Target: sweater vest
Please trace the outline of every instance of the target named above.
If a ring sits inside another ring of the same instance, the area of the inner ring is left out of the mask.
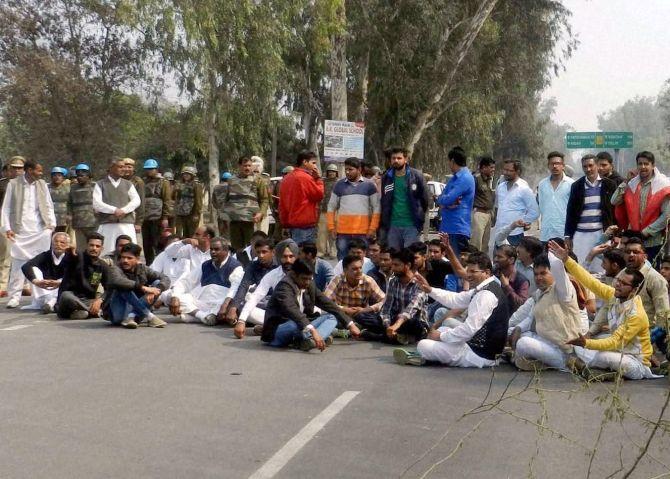
[[[92,204],[92,199],[94,184],[90,182],[85,185],[74,183],[70,187],[69,199],[72,217],[72,224],[73,228],[95,228],[98,224],[97,219]]]
[[[23,212],[23,204],[25,192],[25,185],[23,177],[20,177],[10,180],[13,184],[10,213],[10,229],[16,233],[21,233],[21,219]],[[57,225],[51,224],[49,212],[49,205],[47,201],[47,195],[49,195],[48,187],[44,180],[35,180],[36,194],[36,204],[39,215],[45,228],[52,229]]]
[[[121,178],[118,187],[114,187],[108,177],[97,182],[101,190],[102,194],[102,201],[106,204],[111,205],[117,208],[121,208],[127,205],[130,200],[129,191],[133,186],[131,182],[125,179]],[[116,218],[113,214],[97,213],[100,223],[134,223],[134,213],[132,212],[120,218]]]
[[[231,284],[229,279],[230,275],[237,267],[242,266],[235,258],[229,257],[225,265],[218,269],[214,264],[213,260],[209,260],[203,263],[202,267],[201,286],[206,286],[211,284],[215,284],[223,287],[230,288]]]
[[[565,343],[569,340],[576,338],[583,333],[580,311],[576,293],[569,302],[561,302],[557,295],[556,286],[552,285],[549,290],[536,299],[533,311],[534,320],[533,325],[536,332],[543,338],[553,343],[566,353],[572,352],[573,347]],[[536,294],[540,294],[539,290]]]
[[[496,281],[492,281],[480,291],[489,291],[495,295],[498,302],[491,314],[484,324],[472,337],[467,343],[474,353],[481,357],[490,360],[495,360],[497,355],[501,354],[504,348],[507,337],[508,324],[510,315],[506,296],[501,287]]]

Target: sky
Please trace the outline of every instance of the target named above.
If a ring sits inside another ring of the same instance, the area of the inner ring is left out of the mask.
[[[580,42],[577,49],[566,63],[566,70],[560,73],[543,95],[544,98],[556,97],[557,106],[554,118],[559,124],[567,123],[579,131],[597,131],[597,116],[615,108],[636,96],[657,96],[664,82],[670,78],[670,0],[563,0],[563,4],[572,12],[571,25]]]

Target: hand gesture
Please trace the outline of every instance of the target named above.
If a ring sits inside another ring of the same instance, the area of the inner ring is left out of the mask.
[[[421,274],[417,273],[414,274],[414,279],[417,284],[422,291],[426,293],[430,293],[432,290],[432,288],[428,282]]]
[[[549,241],[548,246],[549,250],[558,258],[562,261],[566,263],[569,258],[569,253],[567,249],[562,247],[554,241]]]
[[[586,343],[586,337],[581,334],[579,334],[578,338],[573,339],[566,342],[566,344],[572,345],[575,346],[585,347]]]
[[[441,341],[441,332],[437,330],[432,330],[428,332],[427,339],[430,339],[436,341]]]
[[[450,241],[448,233],[444,232],[439,232],[438,234],[443,245],[448,248],[451,248]]]
[[[504,287],[508,287],[510,284],[509,279],[504,273],[500,273],[499,279],[502,286]]]
[[[356,326],[356,324],[352,322],[348,329],[349,329],[352,338],[357,339],[359,338],[361,333],[360,329]]]

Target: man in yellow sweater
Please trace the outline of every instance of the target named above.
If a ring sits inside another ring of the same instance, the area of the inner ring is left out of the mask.
[[[638,271],[627,268],[616,278],[612,286],[602,283],[568,256],[568,251],[553,241],[549,241],[549,248],[553,254],[564,262],[567,270],[575,279],[601,299],[607,302],[609,307],[608,320],[612,332],[611,336],[600,339],[591,339],[581,335],[567,342],[577,347],[575,352],[588,368],[605,369],[619,372],[627,379],[654,378],[650,368],[650,358],[653,351],[650,339],[649,321],[637,291],[645,277]]]

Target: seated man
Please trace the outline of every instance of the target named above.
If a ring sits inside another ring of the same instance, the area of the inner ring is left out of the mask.
[[[422,242],[415,242],[408,247],[414,254],[414,265],[415,271],[422,275],[428,281],[431,286],[441,288],[444,286],[447,274],[452,274],[453,270],[449,262],[440,259],[436,260],[432,260],[433,251],[438,249],[442,255],[442,245],[437,246],[433,245],[429,246]],[[431,258],[428,257],[429,249],[432,249]]]
[[[186,269],[186,260],[169,254],[165,251],[161,251],[154,259],[150,266],[151,269],[159,273],[165,274],[173,286]],[[166,247],[181,240],[179,236],[175,235],[171,235],[167,238]]]
[[[573,348],[565,343],[569,340],[585,332],[588,326],[583,322],[578,303],[577,293],[565,270],[562,262],[552,254],[537,256],[534,261],[535,282],[538,289],[531,299],[529,299],[516,311],[525,317],[512,329],[510,343],[515,351],[514,362],[519,369],[532,371],[547,367],[565,370],[569,355],[573,354]]]
[[[522,274],[529,282],[528,296],[532,296],[535,292],[537,288],[534,281],[534,271],[533,264],[534,258],[543,253],[544,247],[540,240],[534,237],[528,236],[524,236],[516,248],[517,256],[518,258],[515,263],[515,267],[516,271]]]
[[[102,286],[109,289],[122,288],[132,291],[134,283],[126,278],[118,267],[112,264],[110,260],[104,260],[99,257],[103,249],[104,237],[96,231],[87,235],[87,243],[85,251],[78,253],[68,250],[64,259],[64,272],[59,291],[56,306],[57,315],[61,319],[83,319],[100,316],[102,305]]]
[[[52,244],[51,249],[42,253],[27,261],[21,268],[26,279],[32,283],[32,302],[29,306],[25,306],[20,309],[41,309],[44,314],[48,314],[54,312],[58,294],[58,290],[65,271],[65,265],[63,261],[66,251],[70,246],[70,237],[66,233],[60,232],[52,235]]]
[[[106,287],[105,292],[105,299],[103,305],[103,317],[109,320],[114,326],[119,325],[128,329],[136,329],[145,318],[149,327],[162,328],[167,324],[151,312],[151,307],[161,293],[169,287],[169,280],[166,275],[154,271],[145,265],[140,263],[142,249],[138,244],[130,243],[122,247],[119,260],[119,266],[125,277],[132,282],[133,288],[121,287]]]
[[[391,254],[393,277],[390,279],[385,298],[380,314],[381,319],[386,331],[387,340],[403,344],[407,344],[415,342],[425,337],[428,327],[426,311],[426,303],[427,297],[425,293],[421,291],[420,286],[414,278],[419,276],[413,271],[414,255],[408,248],[400,251],[393,250]]]
[[[181,277],[174,286],[170,306],[171,315],[179,316],[186,322],[199,321],[208,326],[213,326],[220,322],[224,322],[227,309],[238,288],[244,274],[243,269],[239,262],[230,255],[230,245],[222,238],[213,238],[208,246],[211,253],[211,259],[205,262],[198,268],[193,269],[187,274]]]
[[[450,308],[459,309],[467,309],[467,315],[464,322],[453,328],[443,327],[429,332],[428,338],[420,341],[416,353],[399,348],[394,350],[394,359],[400,364],[421,365],[428,361],[436,361],[447,365],[459,367],[488,367],[496,365],[496,358],[503,350],[506,340],[509,315],[506,295],[492,274],[492,263],[485,253],[472,253],[468,258],[466,265],[468,282],[473,289],[458,293],[431,287],[425,279],[417,275],[416,282],[419,287],[437,301]]]
[[[237,259],[244,268],[252,261],[256,259],[255,250],[255,245],[258,240],[268,240],[269,238],[267,234],[263,231],[257,230],[252,233],[250,240],[250,244],[238,252],[233,256]]]
[[[368,275],[373,278],[382,291],[385,293],[390,279],[392,275],[391,265],[392,263],[390,251],[388,247],[384,246],[380,246],[377,263],[369,272]]]
[[[349,241],[346,255],[353,255],[357,256],[363,260],[363,273],[367,274],[374,266],[371,260],[366,256],[367,246],[366,241],[360,238],[354,238]],[[342,261],[340,260],[336,265],[334,269],[334,276],[341,275],[343,272]]]
[[[309,241],[300,243],[300,258],[310,263],[315,272],[314,279],[317,289],[324,291],[327,285],[328,285],[335,275],[332,267],[327,261],[317,256],[317,248],[316,243]]]
[[[362,272],[362,260],[356,256],[348,255],[343,260],[344,274],[336,277],[331,281],[324,292],[325,296],[340,306],[347,315],[353,318],[357,325],[362,328],[360,336],[364,339],[375,339],[379,340],[383,339],[384,328],[379,315],[385,296],[383,292],[372,278]]]
[[[648,318],[637,290],[644,280],[643,274],[638,270],[628,267],[619,274],[612,287],[600,282],[570,257],[567,250],[551,240],[548,247],[557,257],[563,261],[568,272],[583,285],[609,304],[608,320],[614,330],[610,336],[602,339],[588,339],[581,334],[567,342],[574,346],[577,357],[571,361],[570,367],[587,378],[591,378],[593,374],[589,368],[603,369],[617,372],[629,379],[654,378],[650,368],[653,349],[651,344]]]
[[[246,322],[251,322],[259,327],[254,327],[254,333],[260,333],[264,321],[266,304],[273,290],[288,272],[299,254],[299,249],[296,243],[291,239],[285,239],[277,244],[274,249],[275,261],[279,263],[279,266],[274,268],[263,277],[252,294],[248,295],[243,308],[236,323],[235,322],[235,314],[231,313],[228,317],[229,321],[235,323],[235,335],[241,339],[244,335],[242,332],[246,326]]]
[[[186,261],[185,270],[182,275],[189,271],[199,269],[203,263],[211,259],[210,248],[210,242],[216,235],[212,227],[202,226],[196,229],[192,238],[185,238],[180,241],[174,242],[166,247],[165,251],[168,256],[172,258],[184,259]]]
[[[115,246],[114,251],[104,256],[103,259],[111,261],[112,264],[118,265],[120,257],[121,249],[126,245],[131,243],[132,241],[131,237],[127,235],[119,235],[115,240]]]
[[[359,335],[359,331],[350,317],[347,316],[339,306],[330,300],[320,291],[316,288],[313,279],[314,272],[310,264],[304,260],[298,259],[293,264],[291,270],[277,285],[268,303],[261,340],[273,347],[287,347],[293,344],[298,346],[304,351],[308,351],[317,347],[320,351],[324,351],[330,334],[339,322],[350,331],[355,338]],[[316,315],[315,306],[327,314]]]
[[[250,261],[244,269],[244,275],[236,293],[226,313],[227,319],[229,323],[235,325],[234,335],[240,340],[246,334],[246,325],[243,321],[238,328],[238,313],[245,301],[250,289],[257,287],[265,275],[277,267],[278,263],[274,259],[272,246],[272,240],[265,238],[258,238],[254,245],[254,260]]]
[[[525,276],[517,271],[515,267],[515,263],[517,259],[517,254],[515,248],[510,245],[501,245],[495,251],[494,261],[495,267],[495,274],[499,281],[507,297],[511,314],[515,311],[528,299],[529,281]]]

